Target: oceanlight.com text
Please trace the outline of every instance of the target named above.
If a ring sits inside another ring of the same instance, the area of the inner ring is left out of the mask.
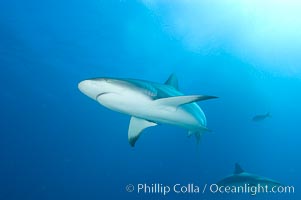
[[[223,186],[215,184],[211,184],[209,188],[209,190],[211,193],[230,194],[241,194],[248,193],[246,194],[256,195],[260,193],[265,193],[278,194],[282,193],[287,194],[292,194],[296,191],[295,190],[294,186],[281,186],[283,185],[275,186],[263,185],[259,184],[255,185],[245,184],[238,186]]]
[[[146,194],[161,195],[165,196],[171,193],[178,194],[203,194],[207,193],[216,194],[247,194],[254,195],[267,193],[265,194],[294,194],[295,190],[295,186],[281,186],[283,185],[275,186],[263,185],[259,184],[255,185],[245,184],[237,186],[226,186],[215,184],[208,184],[200,185],[192,183],[185,184],[181,184],[177,183],[172,185],[170,185],[159,183],[154,183],[150,184],[144,183],[140,183],[136,184],[128,184],[125,188],[127,192],[141,194],[141,195]]]

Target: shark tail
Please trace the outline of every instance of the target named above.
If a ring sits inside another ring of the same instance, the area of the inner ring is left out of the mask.
[[[211,132],[212,132],[211,130],[205,127],[202,127],[196,130],[190,130],[188,133],[188,137],[192,136],[193,135],[195,136],[197,144],[200,144],[202,138],[204,134],[204,133]]]

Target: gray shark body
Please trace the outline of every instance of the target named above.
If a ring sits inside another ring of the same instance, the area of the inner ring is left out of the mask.
[[[194,102],[209,99],[217,97],[210,96],[198,95],[184,96],[178,89],[178,82],[175,76],[171,75],[165,84],[161,84],[142,80],[132,79],[108,78],[98,78],[85,80],[79,83],[79,87],[80,91],[109,109],[132,116],[129,127],[128,134],[129,143],[134,146],[142,131],[147,128],[159,124],[169,124],[179,126],[189,130],[189,135],[193,134],[197,137],[198,141],[203,133],[209,129],[206,128],[207,124],[205,115],[201,108]]]
[[[217,183],[217,185],[222,186],[244,186],[245,184],[251,186],[256,186],[258,185],[265,186],[267,185],[269,187],[278,186],[282,185],[280,183],[274,180],[260,176],[246,172],[241,168],[239,164],[236,163],[235,165],[235,169],[233,174],[221,180]]]
[[[252,121],[256,122],[265,120],[267,118],[271,117],[271,116],[269,112],[265,114],[255,115],[252,119]]]

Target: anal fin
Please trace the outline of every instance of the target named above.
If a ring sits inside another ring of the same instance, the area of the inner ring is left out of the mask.
[[[149,127],[156,126],[157,124],[153,122],[148,121],[140,118],[135,117],[131,117],[131,118],[128,131],[128,139],[131,146],[134,147],[135,144],[143,130]]]

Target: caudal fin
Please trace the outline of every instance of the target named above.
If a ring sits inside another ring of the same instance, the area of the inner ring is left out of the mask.
[[[213,132],[209,129],[204,127],[199,128],[201,129],[195,130],[190,130],[188,133],[188,137],[192,136],[193,135],[195,136],[197,144],[200,144],[202,138],[204,134],[204,133],[209,132]]]

